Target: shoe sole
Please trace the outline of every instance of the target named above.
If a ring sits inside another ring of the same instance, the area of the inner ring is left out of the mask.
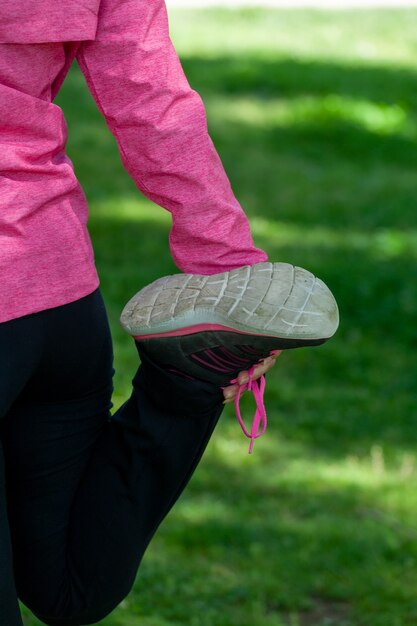
[[[138,292],[124,307],[120,320],[122,328],[136,339],[146,339],[182,336],[209,331],[229,332],[274,339],[275,350],[323,343],[336,332],[339,322],[338,307],[332,293],[322,281],[306,270],[286,263],[261,263],[251,266],[246,266],[227,272],[208,276],[193,274],[177,274],[158,279]]]

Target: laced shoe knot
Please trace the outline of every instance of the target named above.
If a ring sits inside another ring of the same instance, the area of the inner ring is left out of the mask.
[[[240,385],[234,401],[234,405],[237,419],[244,434],[250,439],[249,452],[250,455],[253,449],[254,441],[265,433],[267,425],[267,417],[264,402],[264,394],[266,383],[264,374],[258,380],[253,380],[253,374],[257,365],[253,365],[248,371],[248,381]],[[253,392],[256,404],[256,408],[249,433],[243,421],[240,410],[240,397],[245,390]],[[237,378],[230,381],[233,384],[238,382]]]

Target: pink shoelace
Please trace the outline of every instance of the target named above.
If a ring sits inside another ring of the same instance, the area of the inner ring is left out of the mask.
[[[267,425],[267,419],[266,410],[264,404],[264,394],[266,383],[264,375],[254,381],[252,378],[254,371],[258,364],[254,364],[248,371],[248,381],[240,385],[234,401],[236,416],[243,432],[250,440],[249,451],[248,453],[251,454],[253,449],[254,441],[265,433]],[[240,410],[240,397],[245,390],[252,391],[256,404],[256,409],[252,421],[250,432],[247,429],[243,421]],[[230,381],[231,384],[236,384],[239,380],[236,378]],[[278,355],[281,351],[275,350],[270,353]]]

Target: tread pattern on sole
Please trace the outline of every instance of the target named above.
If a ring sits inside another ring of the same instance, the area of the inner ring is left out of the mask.
[[[261,263],[251,266],[247,266],[228,272],[208,276],[185,274],[177,274],[160,278],[138,292],[127,304],[122,312],[121,323],[124,329],[131,334],[139,334],[149,332],[154,329],[168,329],[180,320],[186,321],[207,314],[207,323],[214,322],[230,324],[237,328],[263,332],[288,337],[317,336],[330,337],[335,331],[338,324],[337,306],[333,296],[325,284],[307,270],[284,263]]]

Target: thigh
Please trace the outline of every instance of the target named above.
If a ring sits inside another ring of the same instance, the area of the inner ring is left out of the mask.
[[[42,350],[42,331],[37,316],[27,316],[0,324],[0,419],[6,415],[15,401],[19,396],[36,369]]]
[[[100,294],[96,293],[75,303],[43,312],[44,342],[42,356],[35,372],[3,420],[1,433],[5,456],[8,506],[14,557],[16,585],[23,602],[30,593],[43,593],[62,598],[68,565],[67,550],[72,505],[79,485],[87,466],[96,442],[110,415],[113,371],[111,338],[106,315]]]

